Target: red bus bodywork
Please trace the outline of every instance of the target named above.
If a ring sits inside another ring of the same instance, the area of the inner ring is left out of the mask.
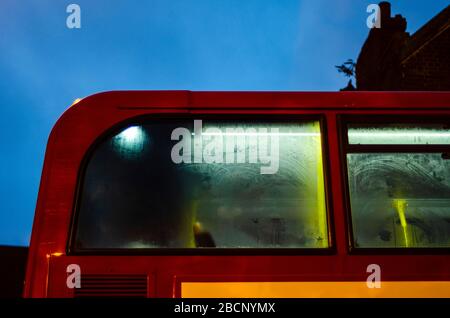
[[[24,293],[24,297],[73,297],[75,291],[66,287],[67,264],[79,264],[82,269],[82,275],[100,275],[104,279],[117,276],[126,280],[142,276],[146,282],[145,295],[149,297],[174,297],[199,295],[194,293],[182,293],[182,282],[238,283],[235,288],[245,290],[235,295],[252,297],[248,293],[264,285],[252,285],[248,283],[270,283],[267,288],[282,291],[281,296],[327,297],[334,294],[314,292],[314,283],[365,283],[368,276],[366,269],[369,264],[380,264],[382,282],[409,282],[410,285],[403,285],[397,294],[372,294],[376,296],[408,297],[407,286],[440,282],[445,284],[433,286],[439,293],[429,295],[450,297],[450,257],[447,250],[442,253],[385,253],[381,251],[368,254],[350,252],[342,163],[343,159],[340,150],[339,115],[356,115],[369,117],[375,115],[450,116],[450,93],[332,92],[201,92],[179,91],[124,91],[101,93],[83,99],[69,108],[58,121],[51,132],[47,146],[31,240]],[[76,197],[77,182],[81,165],[86,153],[95,140],[111,127],[128,119],[151,114],[201,115],[206,114],[236,114],[319,115],[324,117],[326,125],[327,154],[329,193],[333,247],[333,251],[326,255],[254,255],[177,255],[67,255],[67,247]],[[223,295],[214,292],[213,285],[197,286],[210,287],[212,297]],[[310,288],[308,295],[305,290],[299,294],[294,291],[299,288]],[[278,296],[263,291],[259,296]],[[124,296],[135,295],[124,288]],[[355,292],[341,295],[355,297]],[[93,295],[108,296],[100,291]],[[282,283],[299,283],[293,285]]]

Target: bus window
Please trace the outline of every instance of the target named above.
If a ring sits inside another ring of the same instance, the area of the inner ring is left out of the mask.
[[[450,248],[450,156],[450,130],[438,125],[371,125],[358,125],[348,125],[348,141],[346,158],[353,232],[353,246],[359,248]]]
[[[325,248],[329,245],[322,151],[322,141],[319,121],[232,121],[174,119],[154,121],[142,121],[122,128],[98,142],[90,153],[81,179],[71,247],[72,251],[120,249],[183,248]]]
[[[439,144],[450,145],[450,129],[442,124],[431,124],[416,126],[418,125],[408,124],[380,125],[355,124],[350,127],[348,135],[349,144],[376,145],[376,144],[389,145],[416,145]]]

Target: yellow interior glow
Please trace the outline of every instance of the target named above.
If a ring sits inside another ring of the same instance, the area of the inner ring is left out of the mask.
[[[317,146],[316,155],[316,161],[317,189],[316,188],[317,200],[317,215],[315,219],[319,222],[318,225],[319,232],[322,239],[321,244],[324,248],[328,246],[327,236],[326,233],[327,232],[326,225],[327,220],[326,216],[325,197],[324,180],[323,167],[322,148],[320,132],[320,126],[318,122],[314,123],[314,128],[318,131],[318,135],[316,138],[316,148]]]
[[[195,248],[196,246],[193,228],[196,223],[199,223],[199,221],[197,220],[198,200],[193,200],[191,204],[190,210],[190,214],[189,214],[191,218],[190,224],[192,224],[192,225],[189,230],[189,234],[188,247],[191,248]]]
[[[407,201],[403,199],[396,199],[393,201],[393,205],[397,212],[399,216],[400,222],[400,224],[402,228],[405,241],[405,246],[409,248],[408,231],[407,226],[408,226],[405,215],[405,211],[407,206]]]

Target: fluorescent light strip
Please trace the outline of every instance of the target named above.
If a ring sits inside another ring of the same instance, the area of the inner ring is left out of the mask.
[[[348,133],[349,137],[365,137],[376,138],[399,137],[433,137],[446,138],[450,138],[450,133],[435,133],[431,132],[427,133],[419,132],[350,132]]]
[[[319,133],[284,133],[280,132],[282,133],[203,133],[200,135],[207,136],[288,136],[307,137],[318,137],[322,135]],[[192,135],[196,135],[193,132]]]

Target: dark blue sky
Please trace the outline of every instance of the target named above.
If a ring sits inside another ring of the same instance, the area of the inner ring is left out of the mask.
[[[346,85],[346,81],[333,67],[349,58],[356,58],[368,32],[366,6],[375,1],[353,0],[164,0],[159,1],[129,0],[0,0],[0,117],[1,125],[0,244],[15,245],[28,245],[47,137],[55,121],[74,100],[100,91],[131,89],[246,90],[337,90]],[[414,32],[448,4],[448,0],[393,0],[393,14],[400,13],[408,19],[408,32]],[[81,6],[81,29],[67,29],[66,24],[66,8],[71,2]]]

